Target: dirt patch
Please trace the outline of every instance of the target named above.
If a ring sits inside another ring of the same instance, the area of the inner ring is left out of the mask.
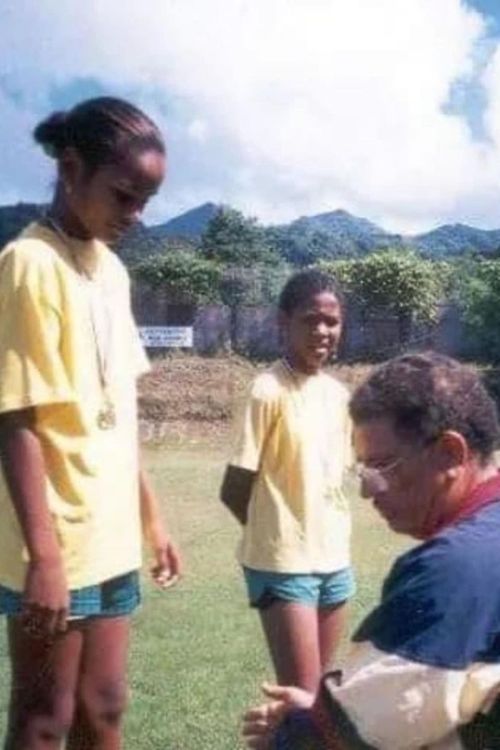
[[[234,418],[252,381],[259,372],[269,367],[268,363],[254,363],[238,356],[204,357],[179,353],[153,359],[151,372],[142,378],[139,384],[139,403],[140,433],[143,442],[151,445],[205,443],[216,446],[227,445],[231,440],[235,422]],[[333,375],[346,384],[351,391],[367,376],[373,366],[368,364],[332,366],[329,370]],[[495,399],[500,405],[500,367],[482,367],[481,371],[486,384]]]
[[[142,439],[147,442],[160,443],[167,439],[182,442],[204,438],[226,440],[231,431],[235,413],[256,374],[269,366],[268,364],[254,364],[248,360],[234,356],[208,358],[192,355],[175,354],[154,359],[151,373],[142,378],[139,385],[139,411]],[[343,366],[331,368],[331,372],[351,388],[355,387],[369,370],[369,365],[351,367]]]
[[[156,422],[166,420],[208,422],[218,422],[231,420],[235,404],[244,392],[248,384],[257,372],[257,368],[247,361],[236,357],[213,358],[185,355],[177,355],[154,360],[152,372],[142,378],[139,387],[139,402],[140,418]]]

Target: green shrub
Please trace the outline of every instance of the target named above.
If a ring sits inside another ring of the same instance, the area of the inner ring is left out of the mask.
[[[364,314],[377,310],[383,310],[401,317],[407,317],[416,322],[427,323],[435,321],[445,294],[449,273],[448,264],[435,262],[424,259],[414,253],[389,250],[359,258],[325,262],[320,262],[319,267],[335,276],[346,294],[354,299]]]
[[[491,362],[500,362],[500,260],[470,260],[457,265],[453,293],[453,297],[460,310],[469,342],[472,356]]]
[[[213,261],[208,260],[194,253],[184,251],[152,256],[135,264],[131,270],[134,277],[144,281],[154,287],[161,287],[168,291],[178,300],[182,299],[192,303],[213,303],[220,302],[220,286],[222,271],[220,265]]]

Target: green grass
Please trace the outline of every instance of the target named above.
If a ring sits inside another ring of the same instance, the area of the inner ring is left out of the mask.
[[[131,702],[126,724],[126,747],[155,750],[238,750],[239,717],[244,709],[259,697],[259,684],[272,674],[256,614],[248,608],[234,552],[238,536],[237,526],[217,501],[217,491],[224,465],[224,451],[201,445],[181,449],[164,447],[146,451],[147,463],[159,493],[165,500],[170,527],[182,546],[186,567],[185,577],[179,586],[167,592],[154,591],[145,577],[144,606],[135,618],[130,663]],[[358,593],[352,607],[351,628],[377,600],[382,578],[395,554],[406,544],[387,532],[369,504],[354,498],[354,555],[358,578]],[[4,637],[0,636],[0,728],[3,733],[7,698],[8,668]]]

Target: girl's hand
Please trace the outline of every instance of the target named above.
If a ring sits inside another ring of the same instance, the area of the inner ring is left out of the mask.
[[[168,535],[161,530],[149,534],[150,545],[152,550],[154,561],[150,569],[152,578],[156,585],[163,589],[166,589],[175,584],[178,580],[182,572],[182,564],[180,555],[175,545]]]
[[[28,566],[25,584],[21,617],[24,628],[29,635],[35,638],[52,638],[58,634],[66,631],[70,597],[61,559],[47,561],[31,561]]]
[[[271,750],[274,737],[276,730],[288,712],[297,709],[308,709],[312,707],[315,698],[313,694],[299,688],[293,687],[264,684],[262,688],[265,695],[272,700],[248,711],[243,718],[243,736],[247,746],[253,750]]]
[[[154,582],[160,587],[165,589],[175,584],[181,574],[181,561],[180,556],[173,542],[165,532],[161,518],[160,505],[153,489],[142,467],[139,474],[141,522],[144,536],[148,543],[155,561],[151,567],[151,574]]]

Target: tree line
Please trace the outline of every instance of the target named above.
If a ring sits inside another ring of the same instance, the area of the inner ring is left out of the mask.
[[[476,358],[500,362],[500,260],[483,258],[474,255],[448,260],[434,260],[425,258],[410,250],[387,248],[354,257],[326,257],[319,252],[315,256],[296,254],[294,263],[283,251],[279,228],[265,229],[252,219],[231,208],[221,207],[208,225],[199,242],[165,241],[162,252],[146,255],[131,264],[132,275],[154,287],[160,287],[176,301],[195,305],[220,304],[233,307],[274,304],[286,278],[299,267],[314,265],[337,278],[349,302],[354,300],[361,313],[368,316],[375,311],[397,316],[403,325],[433,324],[444,304],[453,304],[459,309],[466,333],[474,343]]]

